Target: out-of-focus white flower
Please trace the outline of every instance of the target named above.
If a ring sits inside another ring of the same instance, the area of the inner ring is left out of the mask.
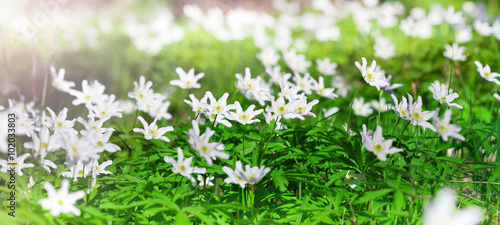
[[[182,68],[178,67],[175,70],[179,77],[179,79],[170,81],[169,84],[172,85],[178,86],[183,89],[190,89],[194,88],[197,89],[201,87],[201,86],[198,82],[200,79],[204,77],[204,73],[200,73],[196,75],[195,76],[194,68],[192,68],[186,73]]]
[[[431,7],[431,9],[430,9],[427,17],[431,24],[436,25],[438,25],[442,23],[444,18],[444,15],[446,11],[440,3],[434,3]]]
[[[138,118],[144,127],[145,128],[134,128],[133,130],[134,132],[138,132],[144,134],[146,140],[156,139],[165,141],[166,142],[170,142],[170,141],[167,137],[163,136],[166,132],[169,132],[174,130],[175,129],[171,126],[164,127],[160,128],[156,125],[157,118],[155,118],[153,122],[150,124],[147,123],[142,116],[138,116]]]
[[[460,109],[464,108],[460,105],[456,103],[450,103],[454,100],[460,96],[458,94],[453,92],[453,90],[448,90],[445,84],[437,84],[437,86],[435,83],[431,84],[433,96],[433,98],[440,102],[441,104],[452,107],[456,107]]]
[[[322,59],[316,59],[317,69],[318,71],[324,75],[335,75],[336,73],[337,63],[333,62],[332,61],[331,63],[329,58],[326,58]]]
[[[305,77],[301,77],[299,73],[295,72],[293,78],[292,78],[294,81],[297,87],[299,87],[301,91],[303,91],[308,95],[310,95],[312,92],[313,81],[309,73],[305,73],[304,76]]]
[[[255,92],[259,89],[261,78],[260,76],[256,76],[258,77],[252,79],[250,70],[247,66],[245,69],[245,76],[243,77],[241,73],[236,73],[235,76],[237,79],[236,86],[240,91],[240,92],[244,94],[246,98],[251,99],[252,99]]]
[[[101,158],[96,150],[97,149],[92,148],[92,143],[86,138],[81,138],[77,135],[65,133],[61,135],[61,145],[66,152],[67,166],[71,166],[80,161],[86,164],[91,160],[95,158]]]
[[[459,11],[455,12],[454,7],[453,5],[450,5],[446,11],[445,15],[444,13],[444,18],[446,22],[447,22],[451,25],[456,25],[465,23],[465,20],[461,11]]]
[[[279,59],[280,59],[280,55],[278,54],[277,53],[275,49],[270,47],[264,47],[261,52],[256,55],[257,59],[259,59],[266,69],[276,65],[277,64]]]
[[[389,92],[389,93],[393,93],[393,89],[394,91],[395,89],[403,86],[402,84],[398,83],[392,84],[390,83],[392,78],[392,75],[388,75],[390,76],[387,76],[386,80],[389,85],[382,87],[383,90]]]
[[[324,85],[324,80],[322,76],[320,76],[317,81],[313,79],[312,78],[313,84],[313,90],[315,90],[318,95],[328,98],[334,99],[338,97],[338,95],[334,93],[335,88],[325,88]]]
[[[374,48],[375,52],[374,55],[383,59],[387,59],[392,58],[395,54],[394,49],[395,51],[395,45],[391,43],[388,39],[382,37],[378,37],[377,39],[376,37]]]
[[[453,43],[452,45],[446,44],[445,47],[446,51],[442,54],[446,57],[453,60],[458,61],[464,61],[466,60],[466,56],[464,55],[465,49],[465,47],[460,47],[459,48],[458,43]]]
[[[57,73],[56,70],[52,65],[50,69],[51,73],[52,81],[51,83],[53,87],[61,91],[65,92],[69,92],[70,89],[75,86],[75,83],[71,81],[66,81],[64,80],[65,74],[65,69],[61,67]]]
[[[469,41],[472,40],[472,36],[471,27],[469,26],[465,26],[463,27],[457,28],[455,31],[455,41],[458,43],[464,43]]]
[[[10,168],[13,167],[15,168],[15,173],[20,176],[23,176],[24,173],[23,173],[22,169],[34,167],[34,165],[30,163],[24,163],[25,159],[31,155],[28,153],[26,153],[21,156],[15,158],[15,160],[10,160],[10,156],[8,157],[10,161],[8,161],[4,159],[0,159],[0,166],[3,166],[0,170],[0,172],[6,173],[11,172]],[[15,164],[14,166],[11,164]]]
[[[87,80],[83,80],[82,83],[82,91],[78,91],[73,89],[70,89],[68,93],[71,95],[76,97],[77,99],[73,100],[72,104],[76,106],[81,104],[85,104],[83,105],[94,103],[104,95],[105,87],[105,86],[100,83],[96,80],[95,80],[89,85]]]
[[[357,133],[351,130],[353,129],[348,129],[347,123],[344,123],[342,126],[347,133],[351,136],[357,135],[355,134]]]
[[[305,55],[301,54],[296,54],[296,50],[292,48],[290,51],[285,51],[284,49],[283,54],[284,60],[288,67],[295,72],[301,73],[305,73],[307,72],[307,68],[311,66],[311,62],[306,60],[306,59]]]
[[[202,173],[202,174],[206,173],[206,168],[191,167],[193,156],[188,158],[184,160],[184,156],[183,152],[181,148],[177,148],[178,157],[177,161],[172,158],[173,157],[165,156],[164,158],[165,162],[170,163],[172,166],[172,172],[174,173],[178,173],[192,181],[193,183],[197,181],[192,177],[192,175],[190,174],[197,173]]]
[[[473,62],[476,64],[477,68],[477,70],[481,76],[482,77],[488,81],[493,82],[499,85],[500,85],[500,81],[497,79],[495,78],[500,77],[500,74],[499,74],[495,72],[491,72],[489,65],[485,64],[484,68],[481,63],[478,61]]]
[[[353,102],[352,107],[354,111],[355,115],[360,116],[366,117],[373,113],[373,109],[370,107],[370,103],[365,103],[363,97],[358,97],[360,98],[355,98]]]
[[[363,64],[362,65],[357,61],[356,60],[355,64],[362,75],[365,81],[370,85],[376,87],[379,91],[381,87],[383,87],[389,85],[386,80],[385,75],[381,72],[376,70],[376,62],[374,59],[371,64],[370,67],[367,67],[367,63],[366,59],[362,56],[362,60]]]
[[[449,109],[446,110],[442,119],[439,118],[439,114],[440,108],[437,108],[434,113],[433,118],[433,124],[436,128],[437,132],[440,134],[444,141],[448,141],[449,137],[464,141],[465,137],[459,134],[461,127],[450,123],[452,111]]]
[[[278,65],[272,68],[266,68],[266,72],[271,78],[270,80],[271,82],[279,85],[280,84],[283,82],[288,82],[288,81],[291,76],[291,74],[290,73],[282,74],[281,69],[282,68]]]
[[[212,182],[212,180],[216,179],[212,176],[213,177],[206,177],[202,175],[198,175],[197,178],[197,179],[199,182],[199,184],[198,185],[202,187],[207,186],[213,186],[215,185]]]
[[[45,182],[44,187],[47,192],[47,198],[41,199],[38,202],[43,208],[49,210],[53,216],[59,216],[60,213],[71,213],[77,216],[79,216],[81,212],[78,208],[74,206],[77,201],[85,196],[85,193],[81,190],[71,193],[69,193],[69,181],[65,179],[62,182],[60,189],[56,192],[55,188],[53,186],[50,182]]]
[[[474,28],[480,35],[484,36],[488,36],[492,34],[492,27],[490,27],[488,22],[486,21],[481,21],[480,19],[476,19],[473,24]]]
[[[447,188],[442,188],[437,194],[433,200],[428,203],[425,207],[423,211],[422,225],[470,225],[479,224],[483,219],[483,214],[479,208],[475,207],[470,207],[457,211],[456,210],[456,195],[454,190]]]
[[[382,136],[382,129],[378,124],[377,127],[372,137],[369,137],[364,131],[361,135],[363,140],[363,144],[364,144],[367,150],[372,152],[376,155],[378,159],[382,161],[386,161],[387,159],[387,154],[393,154],[395,153],[405,151],[401,148],[398,148],[392,147],[392,142],[396,139],[391,139],[385,140]],[[366,130],[366,125],[363,124],[363,130]]]
[[[347,96],[347,92],[352,88],[346,80],[342,76],[336,75],[338,76],[335,76],[331,83],[332,87],[336,88],[337,90],[337,94],[343,97],[345,97]]]
[[[385,98],[381,98],[380,101],[380,102],[376,100],[372,100],[371,103],[372,107],[378,111],[381,112],[386,112],[388,109],[393,108],[390,105],[386,104],[386,102]]]
[[[339,108],[337,107],[333,107],[329,109],[324,108],[322,109],[324,116],[325,117],[329,117],[335,114],[339,111]]]

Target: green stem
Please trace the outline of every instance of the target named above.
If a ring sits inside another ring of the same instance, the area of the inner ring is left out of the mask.
[[[272,136],[274,135],[278,121],[279,121],[280,117],[278,116],[275,120],[275,122],[272,130],[264,147],[260,153],[258,163],[259,166],[261,166],[261,164],[263,157],[264,154],[267,149],[268,144]]]
[[[357,94],[362,87],[363,87],[365,83],[363,82],[361,86],[359,87],[355,93],[355,94],[352,101],[351,102],[348,111],[349,109],[348,119],[346,125],[347,123],[347,130],[349,130],[350,124],[350,120],[352,109],[352,105],[354,100],[357,95]],[[346,134],[347,135],[346,138],[348,137],[349,133],[348,131]]]
[[[148,162],[147,163],[147,181],[149,181],[149,168],[150,156],[149,151],[151,144],[151,138],[148,143],[148,147],[146,151],[147,151]]]
[[[378,110],[377,125],[379,125],[380,121],[381,111],[379,108]],[[379,107],[380,105],[380,104],[383,92],[384,92],[383,89],[380,91],[379,98]]]
[[[404,134],[405,130],[410,123],[412,121],[408,121],[403,130],[399,137],[400,139],[403,134]]]
[[[243,126],[243,130],[242,145],[243,145],[242,152],[242,157],[245,157],[245,134],[246,130],[245,128],[246,124],[244,124]]]
[[[394,136],[394,133],[397,127],[397,126],[399,123],[401,119],[401,117],[399,117],[395,126],[394,127],[393,131],[391,135],[392,136]]]

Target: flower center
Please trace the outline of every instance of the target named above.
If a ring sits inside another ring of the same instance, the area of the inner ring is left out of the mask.
[[[100,141],[98,141],[97,144],[98,146],[102,146],[104,144]]]
[[[444,97],[441,97],[440,101],[443,102],[444,102],[446,101],[446,97],[442,96]]]
[[[185,166],[181,166],[180,169],[181,171],[185,171],[186,170]]]
[[[375,150],[378,152],[380,152],[382,150],[382,146],[379,144],[375,146]]]

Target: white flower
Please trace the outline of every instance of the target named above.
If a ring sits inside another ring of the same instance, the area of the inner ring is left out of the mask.
[[[66,81],[64,80],[65,74],[65,69],[62,68],[61,67],[57,73],[56,70],[52,65],[50,69],[52,80],[52,82],[51,83],[53,87],[61,91],[65,92],[69,92],[70,89],[75,86],[75,83],[70,81]]]
[[[49,210],[53,216],[57,216],[61,213],[72,213],[77,216],[79,216],[81,212],[78,208],[73,205],[79,200],[83,198],[85,194],[81,189],[77,191],[69,194],[69,181],[65,179],[62,182],[61,186],[57,192],[53,186],[50,182],[44,182],[44,187],[47,192],[47,198],[42,199],[37,202],[42,206],[42,208]]]
[[[67,154],[66,159],[67,157],[67,162],[68,166],[72,166],[79,161],[86,163],[95,158],[101,158],[96,150],[97,149],[92,148],[92,143],[86,138],[80,138],[76,135],[70,134],[63,134],[60,139],[62,143],[61,144],[65,150]]]
[[[209,110],[210,105],[207,104],[208,95],[206,95],[199,100],[193,95],[195,94],[190,94],[189,96],[191,100],[192,101],[186,100],[183,101],[185,102],[193,108],[193,110],[192,111],[196,113],[203,113],[208,110]]]
[[[238,174],[234,174],[244,180],[248,183],[251,184],[255,184],[261,180],[266,174],[270,172],[271,169],[264,166],[258,167],[252,167],[248,163],[245,167],[245,171],[241,170],[239,171],[234,171],[239,173]]]
[[[276,100],[272,100],[271,105],[266,107],[266,112],[272,112],[273,114],[273,118],[277,120],[277,117],[282,117],[286,119],[294,118],[298,118],[304,121],[304,117],[300,114],[296,113],[297,108],[300,103],[300,101],[294,100],[287,103],[285,103],[285,99],[284,99],[282,94],[280,93],[278,98]]]
[[[366,117],[373,113],[373,109],[370,107],[370,103],[366,103],[365,104],[363,96],[359,98],[355,98],[353,101],[352,107],[354,111],[355,115],[360,116]]]
[[[280,59],[280,55],[278,54],[277,54],[276,50],[270,47],[265,47],[267,48],[263,48],[261,52],[256,55],[257,59],[259,59],[264,66],[265,68],[269,68],[277,64],[278,60]]]
[[[329,109],[323,108],[322,110],[324,114],[324,117],[331,117],[329,116],[333,115],[339,111],[339,108],[337,107],[333,107]]]
[[[78,132],[77,131],[73,129],[76,119],[70,120],[66,120],[67,116],[68,109],[66,107],[62,110],[56,115],[54,111],[51,109],[47,107],[48,112],[49,111],[50,115],[47,119],[48,124],[52,125],[50,126],[55,132],[60,133],[68,133],[75,134],[75,136]]]
[[[392,97],[394,102],[394,106],[392,108],[399,117],[406,120],[411,120],[410,115],[407,114],[408,104],[408,103],[407,99],[403,96],[402,95],[402,100],[399,104],[396,96],[392,94],[391,97]]]
[[[201,87],[201,85],[197,83],[200,79],[204,77],[204,73],[200,73],[196,75],[195,76],[194,68],[190,69],[187,74],[182,68],[178,67],[175,70],[176,72],[179,76],[179,80],[173,80],[168,83],[172,85],[178,86],[183,89],[189,89],[193,88],[197,89]]]
[[[365,146],[367,150],[372,152],[376,155],[378,159],[382,161],[386,161],[387,157],[386,155],[404,151],[402,148],[396,148],[392,147],[392,143],[394,139],[390,139],[386,140],[382,137],[382,129],[378,124],[377,127],[371,138],[365,133],[367,132],[362,132],[361,137],[362,135],[362,141]],[[366,130],[366,127],[363,123],[363,130]]]
[[[432,131],[436,131],[434,126],[431,125],[427,120],[431,118],[434,114],[430,111],[422,111],[422,101],[421,96],[418,96],[417,101],[413,103],[413,98],[409,93],[408,96],[409,102],[408,104],[409,106],[405,113],[409,115],[411,123],[415,126],[417,125],[421,126],[424,130],[427,128],[431,129]]]
[[[23,176],[24,173],[23,173],[22,169],[34,167],[34,165],[30,163],[24,163],[25,159],[31,155],[28,153],[26,153],[21,156],[15,158],[17,159],[13,160],[10,160],[11,156],[8,156],[9,160],[10,161],[8,161],[4,159],[0,159],[0,166],[3,166],[0,170],[0,172],[8,173],[12,171],[11,169],[13,166],[15,170],[15,174],[20,175],[18,176]]]
[[[254,94],[259,88],[261,79],[260,76],[258,76],[252,80],[250,70],[247,66],[245,69],[245,76],[243,77],[241,73],[236,73],[235,76],[237,79],[236,87],[243,93],[244,93],[245,97],[249,99],[252,99]]]
[[[266,166],[256,167],[251,167],[248,163],[245,167],[246,171],[243,170],[242,165],[240,161],[236,162],[235,170],[230,169],[229,167],[225,166],[222,168],[223,170],[229,177],[224,180],[224,182],[237,184],[241,186],[241,188],[244,188],[246,183],[253,184],[254,184],[260,181],[266,174],[270,172],[270,168],[264,167]]]
[[[232,183],[237,184],[241,186],[241,188],[245,188],[247,181],[240,177],[239,174],[244,173],[243,168],[242,170],[242,165],[240,161],[237,161],[235,165],[235,169],[233,170],[226,166],[223,166],[222,169],[228,176],[229,177],[224,180],[225,183]]]
[[[338,96],[337,94],[333,93],[335,89],[336,88],[325,88],[324,85],[324,80],[322,76],[320,76],[317,81],[313,79],[312,78],[313,84],[313,90],[315,90],[318,95],[328,98],[333,99],[337,98]]]
[[[395,57],[395,45],[391,43],[388,39],[385,38],[380,36],[381,37],[377,37],[375,41],[374,50],[375,51],[374,55],[383,59],[388,59],[393,57],[394,55]]]
[[[498,93],[494,93],[493,95],[499,102],[500,100],[500,95]]]
[[[69,94],[76,97],[78,99],[73,100],[72,104],[76,106],[82,104],[89,104],[94,103],[104,95],[105,87],[105,86],[101,84],[96,80],[90,85],[89,85],[87,80],[83,80],[82,83],[82,91],[73,90],[73,89],[69,90]]]
[[[223,143],[217,142],[210,142],[210,138],[216,133],[207,126],[205,133],[200,135],[200,132],[197,120],[193,120],[192,123],[193,128],[188,130],[187,134],[189,138],[188,141],[193,149],[195,149],[200,155],[202,157],[206,160],[209,166],[212,166],[213,160],[216,160],[216,158],[228,159],[229,155],[222,151],[225,147]]]
[[[197,179],[199,182],[199,184],[198,185],[202,187],[207,186],[214,186],[214,185],[211,181],[215,179],[212,175],[212,177],[204,177],[203,175],[199,175],[198,174]]]
[[[236,111],[237,112],[229,112],[228,119],[236,121],[244,125],[247,124],[251,124],[256,122],[260,122],[260,120],[258,119],[252,119],[256,116],[264,111],[265,110],[261,109],[254,111],[255,105],[252,105],[247,108],[247,110],[243,111],[242,107],[238,101],[235,101]]]
[[[382,112],[386,112],[388,109],[393,108],[390,105],[386,104],[386,102],[385,98],[381,98],[380,101],[380,102],[376,100],[372,100],[371,103],[372,107],[378,111],[382,113]]]
[[[427,204],[424,209],[423,214],[422,225],[470,225],[479,224],[483,219],[483,214],[479,208],[475,207],[470,207],[456,211],[456,195],[454,190],[447,188],[442,188],[437,194],[434,199]]]
[[[155,118],[153,122],[150,124],[147,123],[142,116],[137,117],[141,122],[144,127],[144,129],[140,128],[134,128],[133,131],[136,132],[143,133],[145,137],[146,140],[156,139],[165,141],[166,142],[170,142],[170,141],[167,137],[163,136],[166,132],[169,132],[174,130],[172,126],[170,126],[159,128],[156,124],[157,118]]]
[[[345,97],[347,96],[347,92],[351,89],[351,87],[348,82],[346,82],[345,78],[342,77],[338,75],[336,76],[335,76],[331,83],[332,87],[336,88],[337,90],[338,95]]]
[[[362,56],[362,60],[363,64],[362,65],[358,62],[356,60],[355,64],[362,75],[365,81],[370,85],[376,87],[379,91],[381,87],[383,87],[389,85],[389,84],[386,80],[385,75],[381,72],[376,70],[376,62],[377,61],[373,60],[371,65],[367,69],[367,63],[366,59]]]
[[[466,60],[466,56],[464,55],[465,49],[465,47],[460,47],[459,48],[458,43],[454,43],[450,46],[451,45],[447,44],[445,46],[446,51],[443,53],[445,57],[446,57],[455,61],[464,61]]]
[[[227,99],[229,95],[228,93],[224,93],[222,97],[218,100],[216,100],[212,93],[208,91],[207,90],[206,95],[210,101],[209,105],[208,110],[205,114],[210,120],[210,121],[214,121],[214,126],[217,126],[218,123],[221,123],[227,127],[231,127],[232,126],[225,118],[230,110],[235,108],[235,104],[227,104]]]
[[[434,114],[433,119],[433,123],[436,128],[437,132],[440,134],[444,141],[448,141],[448,138],[451,137],[464,141],[465,139],[466,138],[459,134],[461,127],[450,123],[452,111],[448,109],[446,110],[442,119],[439,118],[439,109],[438,107]]]
[[[452,101],[459,97],[459,95],[458,94],[453,92],[453,90],[449,90],[447,89],[445,84],[441,84],[435,85],[437,84],[433,83],[431,85],[432,88],[433,98],[440,102],[441,104],[452,107],[456,107],[460,109],[464,108],[460,105],[456,103],[451,103],[451,101]]]
[[[272,68],[266,68],[266,73],[271,77],[270,81],[273,83],[278,84],[280,84],[284,82],[288,82],[288,81],[291,76],[291,74],[290,73],[282,74],[281,71],[281,67],[278,65]]]
[[[297,55],[295,49],[291,49],[290,51],[283,51],[283,54],[284,60],[287,65],[292,71],[300,73],[305,73],[307,72],[307,68],[311,66],[311,62],[306,60],[305,55],[301,54]]]
[[[491,72],[489,65],[485,64],[484,68],[481,63],[478,61],[473,62],[475,63],[477,67],[477,71],[480,73],[481,77],[482,77],[488,81],[493,82],[499,85],[500,85],[500,81],[497,79],[495,78],[500,77],[500,74],[499,74],[495,72]]]
[[[140,76],[139,83],[138,83],[134,81],[134,91],[128,93],[128,98],[132,98],[137,100],[139,105],[140,102],[143,102],[149,98],[149,96],[153,94],[153,90],[151,88],[153,84],[151,81],[145,81],[145,77],[144,76]]]
[[[388,75],[390,76],[387,76],[386,80],[388,84],[387,86],[382,87],[383,90],[388,92],[393,93],[393,89],[394,91],[395,89],[403,86],[403,85],[399,83],[391,84],[390,82],[392,78],[392,75]]]
[[[465,20],[461,11],[458,11],[455,13],[453,4],[452,5],[448,7],[444,16],[445,21],[449,23],[451,25],[456,25],[465,23]]]
[[[311,116],[316,117],[316,115],[315,114],[311,112],[313,106],[320,102],[318,101],[320,100],[315,99],[312,101],[308,103],[307,101],[307,97],[302,93],[297,100],[300,102],[297,106],[297,113],[301,114],[303,116]]]
[[[313,83],[312,79],[309,73],[305,73],[304,76],[305,77],[301,77],[299,73],[295,72],[293,78],[292,78],[295,82],[296,86],[300,88],[300,90],[305,92],[308,96],[309,95],[312,93],[312,89]]]
[[[338,65],[338,64],[334,62],[330,62],[330,60],[329,58],[326,58],[322,59],[316,59],[317,69],[318,71],[324,75],[335,75],[336,73],[336,69]]]
[[[455,41],[459,43],[464,43],[469,41],[472,39],[472,35],[471,28],[470,26],[465,26],[463,27],[457,28],[455,31]]]
[[[108,96],[104,96],[101,98],[95,101],[95,104],[86,104],[86,106],[89,110],[91,115],[96,117],[103,121],[109,120],[109,119],[113,117],[117,117],[121,118],[122,116],[122,112],[121,114],[122,109],[119,102],[115,100],[115,95],[110,95]]]
[[[184,160],[184,156],[183,152],[181,148],[177,148],[178,156],[178,158],[176,162],[172,157],[166,156],[164,158],[165,162],[170,163],[172,166],[172,172],[174,173],[178,173],[192,181],[193,183],[196,181],[191,175],[191,174],[196,173],[206,173],[206,168],[191,167],[193,157],[188,158]]]

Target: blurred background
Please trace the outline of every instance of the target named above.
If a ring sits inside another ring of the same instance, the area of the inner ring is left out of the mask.
[[[359,1],[301,0],[297,1],[271,0],[182,0],[160,1],[119,0],[111,1],[88,0],[84,1],[60,0],[2,1],[0,9],[1,68],[0,73],[0,105],[8,106],[6,98],[18,99],[19,92],[27,102],[42,95],[44,84],[47,79],[47,105],[57,109],[70,105],[73,97],[50,88],[50,66],[66,69],[65,79],[76,82],[76,89],[81,90],[81,80],[97,80],[106,85],[106,93],[115,94],[118,98],[127,99],[127,93],[133,90],[133,83],[142,75],[154,82],[153,88],[169,97],[172,104],[169,110],[175,117],[190,109],[181,101],[188,98],[188,91],[168,85],[168,81],[179,78],[174,70],[177,66],[187,70],[194,67],[196,73],[204,72],[205,76],[200,82],[203,88],[189,91],[199,97],[206,91],[213,91],[217,97],[225,92],[234,93],[235,73],[244,73],[245,66],[251,68],[253,77],[260,75],[267,78],[265,68],[256,56],[265,46],[272,46],[279,53],[284,49],[293,48],[302,53],[314,64],[308,70],[314,78],[318,77],[314,62],[318,58],[328,57],[338,64],[337,72],[355,85],[360,77],[354,64],[363,56],[373,60],[375,36],[381,34],[389,38],[396,48],[394,57],[401,60],[377,59],[390,74],[394,74],[398,83],[411,82],[404,87],[414,92],[419,83],[432,82],[435,78],[447,73],[449,65],[441,59],[445,44],[455,41],[452,29],[437,25],[431,31],[440,38],[427,48],[419,45],[428,42],[428,38],[414,38],[403,34],[400,27],[400,20],[412,16],[411,8],[418,7],[424,10],[424,18],[437,1],[397,1],[367,0]],[[498,14],[498,0],[492,0],[470,3],[457,1],[440,1],[443,9],[453,5],[456,11],[463,10],[466,20],[482,17],[492,23]],[[279,63],[285,72],[291,72],[281,58]],[[491,39],[478,37],[477,42],[489,43]],[[475,54],[473,48],[466,50]],[[492,53],[491,59],[498,58]],[[419,12],[414,12],[416,18]]]

